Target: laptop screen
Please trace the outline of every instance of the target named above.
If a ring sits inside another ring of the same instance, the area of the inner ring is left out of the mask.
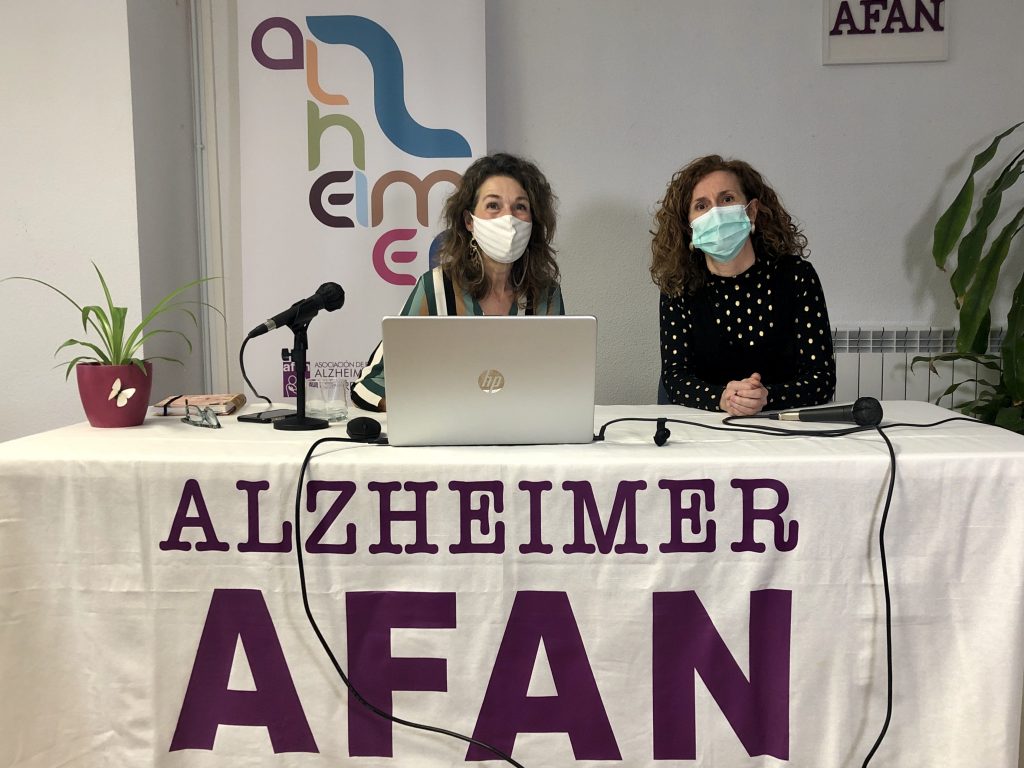
[[[384,344],[388,441],[393,445],[458,445],[584,443],[593,440],[595,388],[597,320],[591,316],[519,316],[451,317],[385,317],[381,325]]]

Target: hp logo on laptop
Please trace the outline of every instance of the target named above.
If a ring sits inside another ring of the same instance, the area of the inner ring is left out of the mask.
[[[478,379],[479,388],[486,393],[497,393],[505,386],[505,379],[502,373],[495,369],[488,369],[481,373]]]

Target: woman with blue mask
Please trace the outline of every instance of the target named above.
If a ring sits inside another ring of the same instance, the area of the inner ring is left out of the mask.
[[[660,323],[663,398],[675,404],[738,415],[753,415],[761,411],[817,405],[831,401],[835,387],[835,366],[826,304],[818,276],[809,262],[805,261],[807,241],[771,187],[748,163],[712,155],[694,160],[674,175],[656,213],[652,245],[651,277],[661,290]]]

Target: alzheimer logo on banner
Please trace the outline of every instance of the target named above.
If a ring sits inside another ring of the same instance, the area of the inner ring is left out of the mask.
[[[340,283],[347,293],[342,311],[319,317],[309,326],[306,377],[355,379],[380,334],[380,318],[398,312],[417,277],[432,265],[440,234],[439,216],[444,201],[473,157],[483,153],[485,130],[483,8],[476,2],[452,2],[436,7],[401,1],[384,4],[310,2],[282,5],[270,2],[246,2],[238,10],[243,311],[244,327],[253,326],[328,281]],[[272,389],[282,381],[281,397],[296,395],[292,363],[264,344],[252,346],[245,365],[258,389]],[[294,343],[287,337],[278,339],[286,349]]]

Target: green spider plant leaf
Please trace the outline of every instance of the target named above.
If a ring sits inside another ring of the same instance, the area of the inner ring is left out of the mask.
[[[95,355],[81,358],[87,360],[104,364],[113,364],[107,352],[107,350],[100,346],[84,340],[72,339],[68,339],[60,345],[54,353],[54,357],[63,349],[73,346],[83,346],[93,351]]]
[[[952,352],[929,356],[915,356],[911,362],[911,371],[918,362],[927,363],[930,373],[939,374],[934,363],[939,362],[955,362],[967,360],[992,370],[999,370],[1001,366],[997,356],[988,354],[982,354]]]
[[[24,280],[40,284],[60,295],[78,310],[83,330],[88,334],[95,334],[97,340],[68,339],[57,348],[57,352],[72,346],[81,346],[93,353],[80,355],[67,364],[66,378],[79,362],[98,362],[104,364],[133,364],[144,371],[144,361],[138,357],[146,339],[158,333],[172,333],[181,337],[191,354],[192,344],[188,337],[175,330],[149,329],[149,325],[158,317],[167,312],[181,312],[188,316],[195,327],[199,328],[198,318],[188,305],[212,309],[223,316],[220,310],[203,301],[183,301],[178,298],[183,292],[193,287],[218,278],[213,277],[196,279],[173,291],[158,302],[136,327],[129,328],[127,308],[116,306],[106,281],[99,267],[93,262],[93,266],[101,286],[105,305],[81,305],[65,292],[46,281],[26,276],[14,276],[2,279],[0,283],[10,280]],[[180,360],[165,357],[153,358],[182,364]]]

